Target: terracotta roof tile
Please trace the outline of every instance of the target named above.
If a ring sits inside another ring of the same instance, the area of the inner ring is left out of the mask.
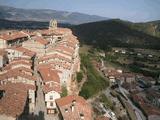
[[[41,44],[46,45],[50,43],[41,36],[35,36],[33,37],[32,38],[32,39],[40,43]]]
[[[11,84],[1,85],[0,88],[0,90],[5,90],[5,96],[1,98],[0,103],[0,114],[3,114],[9,116],[15,117],[21,115],[21,114],[24,110],[26,104],[27,96],[27,92],[30,88],[31,89],[35,90],[35,86],[30,85],[26,85],[19,83],[13,83]]]
[[[11,32],[11,34],[5,34],[7,33],[0,35],[0,39],[2,39],[8,41],[15,40],[16,39],[28,37],[26,34],[20,31],[16,32]]]
[[[32,51],[21,46],[16,46],[18,47],[12,47],[8,49],[11,49],[21,52],[25,55],[32,57],[35,56],[36,53]]]
[[[67,62],[71,63],[73,61],[61,55],[57,54],[49,54],[51,55],[46,55],[40,58],[39,57],[39,61],[44,61],[52,59],[56,59],[65,60],[63,61]]]
[[[71,96],[67,96],[56,100],[56,103],[63,117],[63,119],[68,120],[77,120],[81,119],[82,116],[85,120],[92,120],[92,110],[89,104],[87,104],[86,100],[82,97],[74,95],[69,95]]]
[[[0,75],[0,80],[2,80],[15,77],[19,76],[23,78],[26,78],[33,81],[36,81],[36,77],[31,75],[26,74],[23,72],[19,72],[17,69],[16,72],[13,68],[13,70],[10,70],[5,73],[1,74]],[[23,69],[24,71],[26,70],[24,69]]]
[[[40,72],[42,79],[44,82],[53,81],[57,83],[60,83],[60,79],[58,73],[50,68],[46,67],[44,68],[40,68],[38,71]]]
[[[50,83],[50,84],[47,84],[43,86],[43,91],[44,91],[44,93],[47,93],[51,91],[55,91],[55,92],[61,93],[61,87],[60,87],[60,84],[57,84],[57,83]],[[52,84],[52,85],[51,85]]]

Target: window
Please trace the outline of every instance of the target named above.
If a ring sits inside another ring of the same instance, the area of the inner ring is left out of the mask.
[[[53,100],[53,96],[50,96],[50,100]]]
[[[53,102],[50,102],[50,106],[53,106]]]
[[[29,103],[32,103],[32,99],[30,97],[29,99]]]

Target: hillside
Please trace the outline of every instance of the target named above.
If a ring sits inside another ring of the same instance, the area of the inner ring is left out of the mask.
[[[59,11],[47,9],[23,9],[11,7],[5,6],[0,6],[0,19],[10,20],[15,21],[35,21],[48,22],[50,20],[54,18],[54,19],[58,20],[58,22],[62,23],[75,24],[79,24],[98,21],[109,19],[104,17],[93,15],[83,14],[81,13],[73,12]]]
[[[0,29],[41,29],[48,28],[49,24],[49,22],[45,22],[35,21],[13,21],[0,19]],[[58,26],[61,27],[67,27],[71,25],[69,24],[59,23]]]
[[[131,24],[131,28],[132,27],[137,30],[142,31],[148,34],[155,36],[160,37],[160,20],[158,21],[154,21],[143,23],[139,23]]]
[[[102,49],[106,49],[108,47],[106,46],[125,47],[130,47],[147,48],[160,49],[160,38],[150,35],[137,29],[134,28],[136,28],[135,26],[133,27],[134,24],[133,23],[119,20],[108,20],[106,21],[96,22],[79,25],[72,27],[72,29],[76,35],[80,38],[82,44],[83,43],[90,44],[100,48]]]

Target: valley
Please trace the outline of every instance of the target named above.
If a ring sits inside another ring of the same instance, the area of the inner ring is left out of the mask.
[[[136,59],[137,62],[144,62],[144,65],[148,61],[150,66],[153,62],[149,62],[150,60],[154,62],[158,67],[159,63],[159,50],[139,49],[133,49],[131,50],[127,48],[113,48],[109,51],[105,51],[94,48],[93,47],[84,45],[80,49],[80,53],[87,54],[87,57],[90,57],[91,62],[86,64],[85,68],[88,69],[92,65],[96,71],[96,75],[100,75],[102,78],[100,79],[108,83],[100,86],[106,85],[103,87],[99,87],[97,83],[92,84],[92,82],[96,82],[98,79],[94,80],[94,76],[90,81],[90,73],[83,72],[83,64],[81,61],[81,67],[83,76],[87,76],[86,81],[84,81],[88,84],[83,83],[85,88],[82,87],[83,95],[80,91],[80,95],[88,99],[88,101],[92,106],[96,115],[101,116],[106,116],[114,120],[118,119],[121,120],[144,120],[149,119],[152,114],[157,114],[154,119],[158,119],[159,111],[159,107],[152,103],[152,99],[148,99],[148,92],[151,94],[157,94],[159,90],[159,82],[160,84],[159,76],[160,72],[158,70],[159,68],[156,69],[156,73],[143,71],[135,71],[131,69],[130,65]],[[137,103],[135,96],[144,100],[143,106],[138,106],[143,103]],[[142,69],[144,68],[136,63],[136,67],[131,67],[135,69],[137,68]],[[146,56],[145,61],[141,59],[137,60],[141,56]],[[109,112],[113,112],[113,116],[108,115]],[[94,91],[99,88],[102,89],[98,92]],[[145,107],[149,105],[153,110]],[[85,60],[83,55],[81,59]],[[101,83],[99,79],[99,85]]]
[[[80,13],[46,9],[26,9],[3,6],[0,5],[0,119],[5,120],[160,120],[160,21],[158,20],[147,22],[132,22],[120,19],[112,19],[105,17]]]

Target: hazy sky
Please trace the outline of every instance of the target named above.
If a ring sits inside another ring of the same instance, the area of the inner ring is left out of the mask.
[[[111,18],[120,18],[126,20],[134,21],[135,22],[155,20],[160,20],[160,0],[0,0],[0,5],[5,5],[12,6],[20,8],[33,8],[40,9],[38,8],[47,9],[62,10],[74,12],[78,12],[90,14],[103,16]]]

